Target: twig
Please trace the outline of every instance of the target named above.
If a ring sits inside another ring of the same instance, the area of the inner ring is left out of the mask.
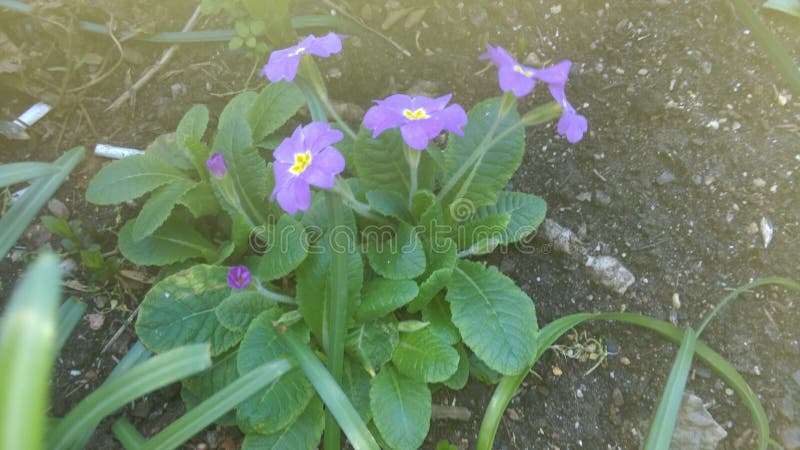
[[[117,70],[124,60],[124,50],[121,44],[112,31],[114,20],[112,15],[108,24],[107,23],[108,34],[114,43],[119,53],[119,57],[113,67],[99,76],[81,86],[66,90],[66,93],[72,93],[82,91],[104,80],[105,79]]]
[[[371,27],[365,23],[359,18],[354,16],[330,0],[323,0],[323,2],[360,26],[377,35],[386,41],[407,57],[412,57],[411,53],[396,42],[386,35]]]
[[[105,353],[110,347],[121,335],[125,330],[133,321],[139,311],[139,305],[135,309],[122,325],[115,333],[102,349],[99,354]]]
[[[436,420],[440,420],[444,419],[448,420],[467,421],[469,420],[472,414],[470,410],[464,407],[433,404],[432,407],[432,419]]]
[[[145,72],[138,81],[121,95],[107,107],[105,111],[110,111],[117,108],[130,98],[130,96],[147,83],[171,58],[178,48],[177,44],[169,47],[162,55],[159,61]],[[186,23],[182,30],[184,33],[191,30],[200,14],[200,6],[198,5],[192,15]]]

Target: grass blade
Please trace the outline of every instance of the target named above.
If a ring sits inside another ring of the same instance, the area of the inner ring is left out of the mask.
[[[291,369],[291,365],[287,359],[281,358],[267,363],[249,372],[219,391],[185,414],[140,447],[139,450],[154,450],[170,448],[177,448],[182,444],[201,431],[220,417],[246,399],[267,386]]]
[[[112,431],[114,435],[120,442],[126,450],[138,450],[141,446],[145,444],[146,440],[130,422],[122,416],[112,426]]]
[[[57,171],[59,167],[50,163],[36,162],[20,162],[18,163],[13,163],[0,165],[0,188],[18,183],[42,176],[51,175]]]
[[[690,326],[685,332],[656,411],[651,421],[644,449],[649,450],[669,450],[672,437],[692,362],[697,341],[697,334]]]
[[[321,362],[307,346],[297,340],[288,333],[283,335],[292,355],[297,361],[299,365],[312,384],[330,412],[335,418],[355,450],[380,450],[379,446],[348,398]]]
[[[64,344],[83,315],[87,307],[85,303],[79,301],[74,297],[69,297],[60,307],[58,313],[58,324],[56,341],[54,350],[54,354],[57,355]]]
[[[44,254],[32,265],[14,291],[0,325],[0,448],[37,450],[42,448],[45,428],[45,412],[47,404],[48,382],[54,357],[58,298],[60,293],[60,274],[58,258],[51,254]]]
[[[52,435],[51,448],[62,449],[70,448],[89,431],[96,426],[104,417],[138,397],[210,367],[211,363],[210,350],[208,344],[197,344],[180,347],[158,355],[139,365],[112,380],[105,383],[82,401],[59,423]]]
[[[50,176],[40,178],[33,182],[26,191],[0,219],[0,257],[4,257],[20,236],[36,214],[54,193],[81,159],[85,151],[83,147],[78,147],[69,151],[52,163],[57,167],[57,172]]]

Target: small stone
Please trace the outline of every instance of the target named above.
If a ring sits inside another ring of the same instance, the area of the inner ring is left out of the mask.
[[[717,423],[705,407],[702,400],[697,396],[684,393],[672,438],[670,448],[678,448],[711,450],[716,449],[719,442],[727,436],[727,432]]]
[[[677,179],[676,176],[669,171],[663,171],[656,180],[656,184],[663,185],[668,184],[673,182]]]
[[[581,389],[577,389],[579,390],[576,390],[576,397],[579,399],[583,399],[584,395],[582,390]]]
[[[717,120],[712,120],[707,123],[706,127],[711,129],[714,130],[718,130],[720,126],[720,122]]]
[[[559,4],[557,5],[551,6],[550,11],[551,14],[556,15],[560,13],[562,8],[563,7]]]
[[[57,217],[64,219],[68,219],[69,215],[69,211],[65,204],[56,198],[51,198],[48,202],[47,206],[50,213]]]
[[[760,224],[760,228],[765,249],[768,247],[772,240],[774,231],[774,228],[770,221],[765,217],[762,217]]]
[[[90,329],[96,331],[100,329],[103,325],[106,317],[102,314],[88,314],[87,317],[89,324]]]
[[[592,193],[590,192],[582,192],[576,196],[577,201],[587,202],[591,201],[592,197]]]
[[[643,68],[638,71],[638,75],[643,76],[647,75],[649,73],[648,69],[644,68]]]
[[[563,372],[561,368],[557,366],[553,366],[552,371],[553,375],[557,377],[559,377],[563,375]]]
[[[622,406],[624,402],[624,398],[622,393],[620,389],[619,388],[615,388],[612,393],[612,401],[614,405],[618,407]]]
[[[781,440],[785,450],[796,450],[800,449],[800,427],[793,427],[785,429],[781,432]]]
[[[725,394],[729,396],[732,396],[734,393],[733,389],[730,388],[726,388],[725,390]]]
[[[766,186],[766,184],[767,184],[765,180],[761,178],[756,178],[754,179],[753,180],[753,185],[760,188]]]
[[[797,370],[792,376],[793,380],[799,385],[800,385],[800,370]]]
[[[620,363],[625,366],[629,366],[631,363],[631,362],[628,357],[622,356],[620,359]]]
[[[596,190],[594,194],[594,198],[596,202],[603,206],[609,206],[612,201],[611,197],[609,195],[602,191],[598,190]]]
[[[759,231],[759,226],[755,222],[751,222],[746,226],[745,231],[748,234],[753,235],[758,233]]]
[[[710,370],[708,368],[704,367],[699,367],[695,370],[695,374],[700,377],[706,379],[710,378],[712,374]]]
[[[81,371],[77,370],[70,370],[69,373],[70,376],[77,377],[81,375]]]
[[[506,415],[508,416],[510,420],[515,421],[520,421],[521,417],[518,411],[517,411],[513,408],[508,408],[506,411]]]
[[[524,64],[528,66],[534,66],[532,67],[540,66],[542,65],[541,61],[537,53],[535,52],[531,52],[526,55],[526,56],[524,60]]]
[[[65,275],[69,275],[73,274],[78,267],[76,263],[73,259],[67,259],[63,260],[60,264],[61,272]]]
[[[621,295],[635,282],[635,277],[620,261],[613,257],[609,256],[602,256],[596,257],[588,256],[586,262],[585,266],[592,270],[592,275],[599,283]]]

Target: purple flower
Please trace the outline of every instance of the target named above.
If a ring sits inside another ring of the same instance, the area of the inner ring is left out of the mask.
[[[364,127],[373,130],[373,139],[389,128],[400,127],[401,135],[408,146],[417,150],[424,150],[427,146],[429,141],[445,130],[452,132],[458,135],[464,135],[461,129],[467,122],[467,117],[462,107],[457,104],[446,106],[453,94],[450,94],[433,99],[426,97],[410,97],[406,95],[396,94],[381,100],[375,100],[376,105],[370,108],[364,116]]]
[[[246,266],[232,266],[229,270],[227,276],[227,281],[229,286],[234,289],[242,289],[246,287],[250,284],[251,280],[251,274]]]
[[[224,157],[221,153],[217,152],[217,153],[212,154],[210,158],[206,161],[206,165],[210,172],[215,178],[219,179],[223,178],[227,171],[227,165],[225,161]]]
[[[338,150],[330,146],[344,138],[342,132],[331,128],[329,124],[322,122],[313,122],[305,127],[298,126],[291,137],[284,139],[273,153],[275,160],[273,167],[275,178],[275,187],[270,197],[270,202],[276,198],[280,206],[289,214],[293,214],[299,210],[307,211],[311,201],[310,184],[323,189],[334,187],[335,177],[345,169],[345,160]]]
[[[571,63],[568,59],[539,72],[551,71],[548,76],[553,75],[555,81],[548,84],[549,91],[554,99],[561,107],[563,111],[562,115],[558,122],[557,131],[559,135],[565,136],[570,143],[576,143],[581,140],[588,128],[588,123],[585,117],[577,113],[573,106],[567,100],[565,92],[566,74],[568,74]],[[562,78],[565,82],[559,82]],[[560,77],[564,74],[563,78]]]
[[[551,67],[542,69],[536,69],[522,65],[512,58],[505,49],[487,44],[487,53],[480,55],[478,59],[490,59],[493,64],[498,67],[498,75],[499,85],[502,91],[512,91],[516,97],[520,98],[530,93],[535,86],[537,80],[545,82],[549,84],[553,83],[562,84],[566,83],[571,63],[567,61],[563,61]]]
[[[260,72],[260,76],[267,77],[270,81],[274,83],[284,79],[290,82],[295,78],[301,57],[307,53],[326,58],[333,54],[340,52],[342,48],[341,39],[339,35],[332,32],[322,37],[316,37],[312,34],[303,39],[299,44],[285,49],[277,50],[272,52],[267,63]]]

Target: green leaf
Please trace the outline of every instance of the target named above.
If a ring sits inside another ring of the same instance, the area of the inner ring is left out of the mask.
[[[58,167],[58,171],[54,176],[38,178],[28,187],[26,191],[5,213],[0,219],[0,257],[4,257],[27,227],[37,213],[55,192],[82,158],[84,153],[84,147],[76,147],[63,155],[52,163]]]
[[[142,265],[165,265],[193,258],[201,257],[213,261],[216,250],[213,244],[193,229],[190,225],[176,217],[171,217],[153,234],[135,242],[132,235],[136,221],[132,220],[127,222],[118,233],[118,245],[123,256],[135,264]]]
[[[255,99],[251,106],[247,115],[247,120],[252,130],[252,138],[254,142],[259,142],[284,124],[295,115],[305,102],[302,92],[295,84],[281,81],[277,83],[272,83],[265,86]]]
[[[314,397],[294,423],[274,434],[267,435],[253,434],[247,434],[242,445],[242,450],[312,450],[318,446],[324,426],[324,416],[322,403],[318,397]]]
[[[442,297],[438,297],[426,305],[422,310],[422,316],[423,320],[429,323],[429,327],[432,333],[445,343],[449,345],[453,345],[461,341],[460,333],[458,329],[452,322],[451,318],[450,307],[448,303],[444,301]]]
[[[77,241],[79,240],[67,221],[63,218],[52,216],[45,216],[40,217],[42,224],[52,233],[60,237]]]
[[[308,254],[309,242],[303,225],[291,216],[283,214],[274,226],[270,225],[260,228],[258,233],[254,237],[266,246],[265,252],[259,259],[257,274],[263,280],[275,280],[288,275],[301,264]]]
[[[507,244],[516,242],[521,240],[536,230],[545,219],[547,208],[546,202],[540,197],[530,194],[517,192],[501,191],[498,195],[497,203],[494,205],[478,207],[476,217],[481,219],[500,214],[510,214],[510,219],[506,228],[497,238],[500,244]]]
[[[761,6],[766,9],[770,9],[788,14],[798,18],[800,18],[800,0],[768,0]]]
[[[475,378],[487,384],[494,385],[500,382],[504,379],[503,375],[492,369],[482,360],[472,353],[469,357],[469,373]]]
[[[369,422],[371,418],[370,403],[369,394],[371,377],[362,367],[354,362],[349,358],[344,358],[343,375],[341,386],[348,399],[352,402],[353,406],[356,410],[364,422]]]
[[[58,260],[53,254],[45,254],[37,259],[26,272],[14,290],[0,322],[0,432],[0,447],[10,449],[41,449],[46,431],[46,416],[49,375],[55,358],[57,315],[61,279]]]
[[[358,360],[370,374],[374,374],[379,367],[390,360],[400,341],[399,334],[397,328],[393,323],[386,321],[371,321],[360,325],[349,332],[346,338],[345,346],[348,353]]]
[[[228,48],[232,50],[236,50],[242,47],[244,43],[244,40],[239,36],[234,36],[228,43]]]
[[[197,183],[179,198],[177,202],[187,208],[192,215],[196,218],[217,214],[220,210],[219,203],[210,185],[206,183]]]
[[[362,301],[356,313],[356,319],[363,322],[379,318],[403,306],[415,298],[418,292],[418,285],[412,280],[398,280],[374,279],[366,283],[362,292]]]
[[[403,157],[404,148],[402,139],[398,130],[390,129],[385,131],[374,140],[371,136],[372,132],[362,127],[354,144],[353,152],[355,159],[356,169],[367,190],[378,189],[395,192],[407,198],[410,185],[410,174],[408,166]]]
[[[408,305],[408,311],[413,313],[419,311],[445,287],[449,281],[456,266],[458,259],[456,243],[452,239],[441,237],[434,237],[434,239],[427,242],[426,249],[428,264],[426,272],[420,278],[419,292],[417,297]]]
[[[425,190],[418,190],[412,198],[411,207],[411,213],[417,223],[422,222],[422,218],[423,214],[436,204],[436,196],[431,191]]]
[[[405,223],[401,223],[396,235],[382,241],[380,236],[366,236],[370,239],[367,254],[370,265],[377,273],[385,278],[398,280],[415,278],[423,273],[426,267],[426,258],[422,243],[413,227]]]
[[[210,343],[212,355],[218,355],[235,345],[242,339],[242,333],[229,330],[218,321],[215,311],[219,304],[230,295],[232,290],[227,284],[227,268],[207,265],[199,265],[170,276],[159,282],[150,289],[141,305],[136,330],[141,341],[149,349],[155,352],[162,352],[178,346],[193,343]]]
[[[183,380],[181,396],[186,404],[187,410],[193,409],[205,400],[212,396],[233,382],[238,378],[238,372],[236,364],[237,352],[229,352],[214,361],[210,369]],[[235,422],[235,414],[227,414],[222,421],[234,426]]]
[[[172,181],[188,179],[184,174],[155,158],[147,155],[136,155],[114,161],[99,171],[89,184],[86,194],[87,200],[93,203],[103,205],[120,203],[137,198],[144,194]]]
[[[370,401],[373,419],[382,437],[391,448],[397,450],[415,450],[421,447],[430,425],[431,409],[431,394],[426,383],[417,382],[397,372],[395,368],[387,363],[372,381],[370,392]]]
[[[293,369],[271,385],[240,404],[237,409],[237,422],[245,433],[272,434],[292,424],[302,413],[313,396],[313,390],[310,384],[299,369]],[[275,311],[266,311],[253,320],[239,348],[237,363],[241,376],[264,363],[290,354],[285,342],[272,324],[279,316]],[[296,333],[291,328],[287,333]]]
[[[527,369],[534,362],[537,323],[533,303],[523,291],[510,279],[498,271],[496,267],[485,267],[479,263],[461,260],[447,286],[446,298],[450,304],[453,323],[459,328],[464,343],[491,368],[503,374],[510,375],[516,374]]]
[[[451,133],[448,140],[448,145],[445,151],[445,187],[452,186],[443,201],[447,205],[462,200],[470,202],[473,207],[496,204],[498,192],[504,188],[521,163],[524,150],[524,131],[523,127],[510,131],[520,117],[513,108],[499,123],[496,122],[502,101],[500,97],[481,102],[468,112],[468,123],[463,129],[465,135],[459,136]],[[485,153],[476,157],[471,157],[476,151],[480,151],[483,146]],[[505,132],[509,133],[499,139],[497,137]]]
[[[227,126],[228,122],[235,118],[246,119],[250,109],[258,95],[256,92],[250,91],[245,91],[235,96],[227,103],[219,117],[217,129],[218,131]]]
[[[207,171],[205,163],[209,156],[206,145],[202,143],[202,139],[206,131],[209,119],[209,112],[206,106],[202,105],[195,105],[184,115],[178,125],[175,135],[175,140],[178,146],[192,163],[193,167],[201,174]]]
[[[442,382],[450,378],[457,371],[459,360],[458,352],[454,348],[438,338],[428,326],[420,330],[410,333],[403,333],[400,337],[400,343],[392,357],[392,362],[400,372],[416,381],[428,383],[435,383]]]
[[[457,234],[458,248],[461,250],[470,248],[475,244],[484,241],[497,239],[506,228],[511,218],[510,214],[497,214],[471,220],[465,224],[457,226]]]
[[[0,188],[8,186],[42,176],[48,176],[53,174],[58,171],[58,166],[50,163],[36,162],[21,162],[17,163],[4,164],[0,165]]]
[[[226,328],[235,332],[245,332],[253,319],[265,311],[275,309],[274,314],[280,316],[280,310],[276,307],[275,302],[268,299],[257,292],[244,290],[246,291],[233,291],[230,296],[224,299],[216,309],[216,316],[220,323]]]
[[[143,206],[134,224],[132,235],[133,240],[138,241],[150,235],[162,225],[167,219],[180,198],[197,184],[187,180],[178,180],[156,190]]]
[[[178,144],[174,133],[167,133],[159,136],[145,149],[145,155],[156,159],[170,167],[182,171],[186,171],[194,167],[182,145]]]
[[[444,381],[444,385],[454,391],[461,390],[468,382],[470,371],[470,364],[468,355],[462,344],[459,344],[454,347],[458,353],[459,357],[458,367],[455,373],[448,379]]]
[[[244,119],[238,118],[232,118],[225,125],[221,127],[214,141],[213,151],[223,153],[228,169],[227,176],[230,177],[242,207],[249,217],[263,222],[262,212],[268,196],[266,180],[269,176],[266,163],[253,146],[250,127]]]
[[[408,223],[412,222],[411,216],[408,210],[408,200],[396,192],[381,190],[373,190],[366,193],[366,195],[369,205],[375,210],[381,214],[388,217],[393,217],[397,219]]]

